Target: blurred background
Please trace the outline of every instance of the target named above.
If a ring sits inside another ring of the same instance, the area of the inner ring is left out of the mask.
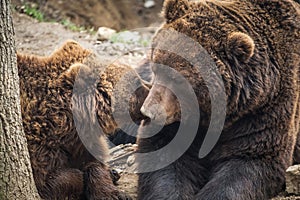
[[[118,31],[126,29],[130,29],[155,25],[161,21],[160,14],[163,2],[163,0],[84,0],[80,1],[76,0],[12,0],[11,2],[14,9],[29,15],[41,21],[59,22],[65,24],[69,23],[88,28],[93,28],[95,29],[102,26],[112,28]]]

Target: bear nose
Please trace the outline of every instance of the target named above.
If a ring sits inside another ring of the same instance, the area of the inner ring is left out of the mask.
[[[153,115],[150,110],[146,109],[145,109],[144,105],[143,105],[140,110],[143,115],[146,115],[144,116],[151,118],[149,119],[153,119],[154,116]]]

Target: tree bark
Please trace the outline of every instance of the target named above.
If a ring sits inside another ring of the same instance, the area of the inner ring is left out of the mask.
[[[5,199],[9,200],[18,199],[30,200],[39,199],[39,196],[34,181],[27,147],[27,143],[23,129],[22,124],[20,104],[19,83],[14,36],[14,32],[10,9],[10,0],[0,0],[0,200]]]

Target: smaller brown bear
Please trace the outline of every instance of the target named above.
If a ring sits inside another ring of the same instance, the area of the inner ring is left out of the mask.
[[[117,64],[112,64],[107,67],[100,63],[90,51],[83,48],[77,43],[73,41],[69,41],[49,57],[40,57],[17,54],[20,83],[21,105],[24,130],[26,134],[34,177],[40,196],[44,199],[131,199],[126,195],[119,191],[113,183],[110,172],[105,162],[108,153],[108,149],[105,134],[113,133],[118,126],[113,116],[113,112],[122,118],[122,113],[118,114],[116,106],[123,106],[112,101],[124,98],[128,94],[131,81],[139,83],[141,87],[137,90],[128,101],[123,101],[130,107],[129,112],[135,122],[143,118],[139,111],[144,98],[149,93],[147,88],[132,68]],[[116,85],[122,77],[129,84],[122,84],[123,92],[113,94]],[[92,126],[96,124],[101,126]]]

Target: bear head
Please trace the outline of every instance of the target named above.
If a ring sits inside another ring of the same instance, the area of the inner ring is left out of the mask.
[[[151,60],[152,69],[154,74],[153,85],[141,109],[142,113],[153,119],[161,120],[161,116],[165,116],[166,124],[186,119],[182,115],[182,111],[186,110],[191,116],[199,111],[203,123],[208,124],[212,108],[212,101],[216,102],[220,98],[224,99],[217,104],[226,104],[217,109],[225,109],[226,119],[232,121],[262,105],[270,95],[274,95],[278,87],[277,72],[269,55],[268,44],[264,38],[256,34],[264,31],[264,21],[257,23],[253,10],[248,13],[239,13],[239,6],[257,6],[251,1],[232,2],[226,1],[199,1],[177,0],[165,0],[163,8],[163,15],[166,21],[157,32],[152,41]],[[189,97],[193,92],[197,98],[197,106]],[[183,102],[178,98],[178,94],[184,97]],[[188,84],[182,84],[186,80]],[[177,94],[173,93],[176,89]]]
[[[72,88],[72,110],[74,117],[79,124],[86,126],[91,126],[98,123],[105,134],[109,134],[114,133],[116,129],[125,124],[131,123],[133,122],[137,124],[146,117],[139,111],[148,93],[149,89],[145,82],[141,79],[134,69],[124,64],[114,63],[107,65],[103,64],[97,57],[95,54],[92,54],[81,63],[74,64],[59,80],[61,80],[61,87],[68,88]],[[91,127],[82,127],[84,128],[91,129]]]

